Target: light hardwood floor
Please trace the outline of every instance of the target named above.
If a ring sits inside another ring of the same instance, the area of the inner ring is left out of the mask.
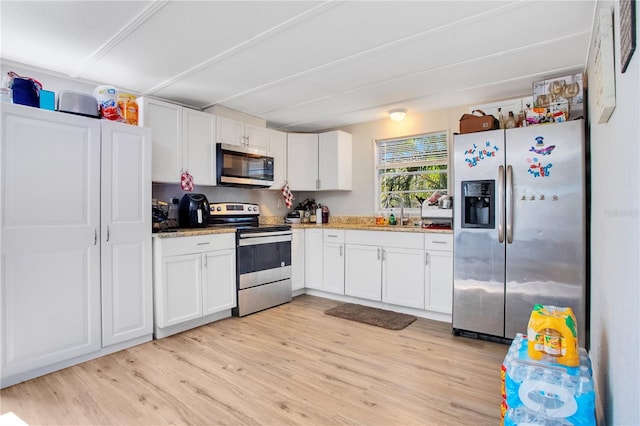
[[[305,424],[314,425],[354,424],[363,425],[498,425],[500,416],[500,365],[508,349],[506,345],[452,336],[450,324],[420,319],[403,330],[393,331],[324,315],[323,311],[340,303],[312,296],[299,296],[290,303],[242,318],[230,318],[173,336],[141,345],[7,388],[0,391],[0,413],[12,411],[29,424],[84,425],[242,424],[283,425]]]

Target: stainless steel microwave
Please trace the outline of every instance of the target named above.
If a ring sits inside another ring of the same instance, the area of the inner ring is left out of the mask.
[[[274,182],[274,159],[266,154],[266,152],[257,149],[227,144],[217,143],[216,148],[217,184],[223,186],[230,186],[263,188],[272,186]]]

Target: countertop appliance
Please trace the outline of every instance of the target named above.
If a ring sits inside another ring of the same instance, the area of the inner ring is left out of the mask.
[[[271,187],[274,183],[274,159],[263,151],[254,148],[218,143],[216,147],[217,184],[221,186],[251,187],[260,188]]]
[[[179,205],[179,223],[181,227],[190,228],[201,227],[205,227],[208,225],[209,213],[209,204],[205,195],[201,194],[195,194],[187,193],[181,199]]]
[[[290,225],[259,225],[259,208],[258,204],[229,202],[227,203],[210,203],[209,226],[236,226],[236,245],[237,307],[232,310],[232,314],[236,316],[243,316],[291,301],[292,296],[291,277],[291,249],[292,233]]]
[[[454,200],[454,280],[453,333],[480,337],[491,336],[512,340],[518,332],[527,334],[527,325],[534,303],[572,308],[577,318],[580,345],[584,347],[588,320],[586,309],[587,288],[586,280],[585,172],[584,121],[578,121],[456,135],[454,141],[455,188],[459,193]]]
[[[451,208],[441,208],[443,207],[429,205],[428,200],[423,200],[421,208],[422,227],[430,229],[452,229],[453,211]],[[451,197],[449,197],[450,202],[451,202]],[[440,205],[439,200],[438,201],[438,205]]]

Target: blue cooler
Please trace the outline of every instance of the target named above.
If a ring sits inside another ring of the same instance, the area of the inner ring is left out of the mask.
[[[40,107],[39,94],[39,88],[33,80],[25,78],[14,77],[12,82],[13,100],[13,104],[20,104],[35,107]]]

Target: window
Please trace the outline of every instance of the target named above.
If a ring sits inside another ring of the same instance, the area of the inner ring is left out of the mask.
[[[376,141],[376,156],[378,209],[382,210],[399,205],[397,198],[401,197],[406,208],[420,208],[421,200],[428,199],[436,190],[445,195],[448,191],[448,154],[447,131],[414,136]],[[393,194],[395,200],[390,199]]]

